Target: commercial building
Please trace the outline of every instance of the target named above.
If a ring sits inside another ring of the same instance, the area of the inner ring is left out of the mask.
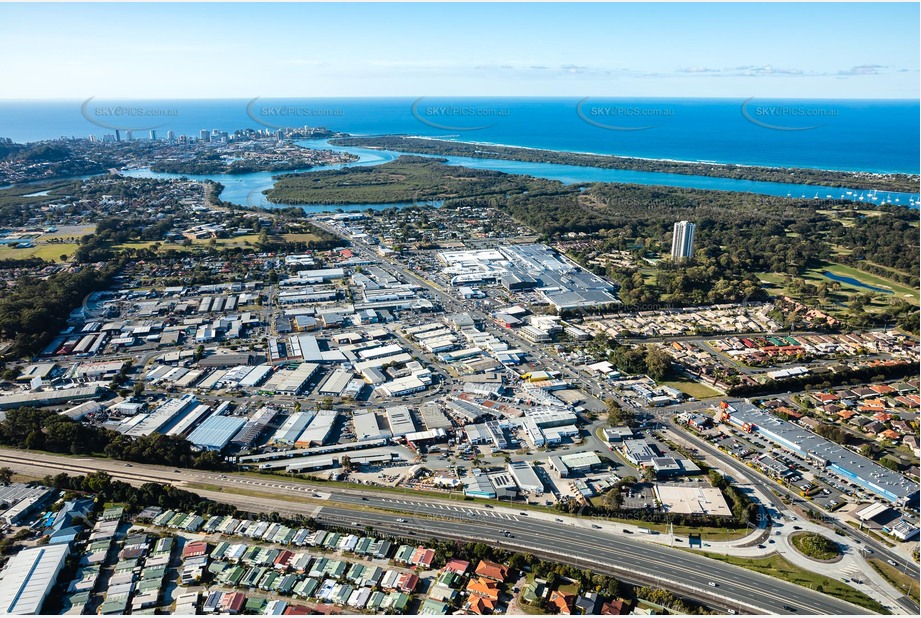
[[[57,491],[44,487],[33,487],[20,483],[15,483],[7,486],[0,486],[0,522],[9,525],[18,525],[37,510],[43,508],[53,501],[58,495]]]
[[[400,345],[394,344],[389,344],[361,350],[358,352],[358,356],[363,360],[368,360],[398,354],[404,351]]]
[[[41,614],[42,605],[53,588],[58,575],[63,567],[69,552],[69,546],[65,544],[24,549],[11,558],[0,576],[0,614],[15,615],[36,615]]]
[[[320,366],[317,363],[301,363],[297,368],[290,370],[279,370],[263,387],[264,390],[287,394],[298,395]]]
[[[624,426],[620,426],[616,427],[604,427],[603,430],[604,440],[609,443],[616,442],[621,442],[621,441],[633,438],[633,431],[630,427]]]
[[[269,425],[279,413],[277,409],[267,406],[261,408],[251,417],[247,421],[232,439],[231,442],[236,446],[245,448],[251,445],[262,433]]]
[[[268,365],[259,365],[252,369],[238,382],[238,386],[244,388],[254,388],[263,382],[272,372],[273,368]]]
[[[288,358],[301,358],[306,362],[310,363],[341,362],[346,360],[345,356],[339,350],[330,350],[322,351],[318,340],[315,336],[302,334],[293,336],[287,339],[288,344],[287,355]]]
[[[590,452],[582,452],[559,456],[551,456],[548,460],[549,465],[562,477],[567,477],[574,473],[585,472],[593,470],[601,465],[601,461],[597,454]]]
[[[448,412],[461,420],[462,424],[472,423],[478,421],[486,414],[486,410],[482,409],[471,403],[462,399],[450,400],[445,403]]]
[[[425,390],[428,384],[417,375],[409,375],[389,381],[376,387],[379,392],[388,397],[398,397]]]
[[[662,485],[656,484],[654,489],[657,500],[661,503],[664,510],[669,513],[696,515],[706,515],[726,517],[732,517],[732,512],[720,490],[714,487]]]
[[[341,396],[350,382],[354,378],[354,373],[344,368],[338,368],[333,371],[321,385],[318,390],[319,395],[332,396]]]
[[[393,406],[385,410],[393,437],[400,437],[413,432],[417,430],[410,411],[407,406]]]
[[[381,420],[375,412],[369,411],[356,410],[352,417],[355,435],[355,439],[359,441],[368,440],[372,440],[389,437],[392,435],[390,430],[382,427]]]
[[[567,410],[538,409],[533,411],[529,410],[527,416],[533,420],[536,425],[542,429],[553,427],[559,427],[572,425],[579,421],[575,413]]]
[[[508,471],[500,471],[498,472],[492,472],[486,475],[492,485],[493,485],[497,498],[515,498],[518,494],[519,488],[513,476]]]
[[[220,451],[229,444],[231,440],[247,422],[245,418],[225,416],[212,416],[206,420],[188,436],[188,440],[198,449]]]
[[[448,439],[448,433],[443,429],[432,429],[424,431],[419,431],[406,434],[405,438],[408,444],[416,447],[427,446],[437,443],[446,442]]]
[[[70,418],[75,421],[80,421],[88,415],[90,414],[94,414],[103,410],[103,405],[95,401],[88,401],[60,412],[61,414]]]
[[[651,464],[652,460],[662,455],[653,446],[643,439],[624,439],[622,442],[621,450],[625,458],[632,464],[638,466],[643,466]]]
[[[26,406],[40,407],[67,404],[73,402],[85,401],[96,397],[103,390],[97,386],[85,386],[67,389],[22,393],[0,397],[0,410],[11,409]]]
[[[817,464],[849,482],[853,483],[896,505],[917,504],[919,496],[919,486],[902,475],[886,468],[839,445],[829,441],[797,425],[778,418],[747,403],[728,406],[717,413],[716,420],[728,423],[745,431],[759,434],[781,447]]]
[[[198,406],[198,402],[193,394],[187,394],[178,399],[169,399],[148,414],[140,414],[120,424],[116,429],[123,434],[134,437],[148,435],[152,433],[164,433],[174,424],[178,422],[184,415],[190,413]]]
[[[210,406],[206,404],[199,404],[186,414],[167,431],[165,435],[176,436],[184,436],[194,427],[208,416],[212,411]],[[230,406],[226,403],[220,405],[225,409]]]
[[[331,411],[320,411],[316,415],[298,437],[295,441],[295,445],[304,447],[317,446],[322,446],[328,438],[332,430],[339,415],[338,411],[333,410]]]
[[[511,461],[508,465],[508,470],[523,493],[540,494],[544,492],[544,485],[529,462],[523,461]]]
[[[508,290],[518,292],[536,288],[539,293],[559,311],[618,303],[617,298],[613,295],[614,287],[611,283],[587,271],[545,245],[539,244],[508,246],[493,250],[449,251],[440,253],[438,257],[447,267],[444,272],[452,275],[452,285],[464,285],[477,282],[498,281]]]
[[[692,257],[693,253],[693,244],[694,240],[695,224],[685,221],[681,221],[674,224],[671,254],[672,259],[676,261],[683,259]]]
[[[488,477],[477,470],[475,470],[472,475],[464,478],[464,492],[466,496],[478,497],[482,498],[493,499],[497,497],[496,490],[493,484]]]
[[[313,418],[314,414],[312,411],[304,411],[291,414],[275,433],[270,441],[271,443],[287,445],[293,445]]]
[[[453,426],[450,421],[444,413],[438,408],[436,404],[429,402],[419,407],[419,414],[424,425],[428,430],[439,429],[449,429]]]

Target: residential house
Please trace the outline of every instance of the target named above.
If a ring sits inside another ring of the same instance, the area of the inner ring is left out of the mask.
[[[503,582],[506,580],[508,573],[508,567],[488,560],[481,560],[476,568],[475,573],[478,577],[484,578],[499,582]]]
[[[558,614],[569,615],[573,614],[573,607],[575,599],[574,595],[568,593],[564,593],[558,590],[554,590],[551,594],[548,603],[548,607],[556,610]]]

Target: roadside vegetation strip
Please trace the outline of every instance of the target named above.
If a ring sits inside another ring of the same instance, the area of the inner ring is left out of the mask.
[[[802,532],[791,535],[791,542],[796,550],[808,557],[814,560],[826,562],[833,562],[839,560],[841,556],[841,551],[839,546],[836,542],[821,534],[810,532]]]
[[[306,506],[323,507],[341,507],[369,513],[388,513],[387,509],[336,502],[332,500],[324,500],[307,496],[292,496],[285,494],[278,494],[242,488],[218,486],[205,483],[193,483],[184,484],[183,488],[190,491],[195,490],[215,493],[240,495],[259,499],[301,504]],[[246,510],[246,506],[238,505],[241,510]],[[224,502],[233,503],[228,498]]]
[[[776,553],[760,558],[749,558],[719,554],[715,552],[687,550],[706,557],[761,573],[791,583],[814,590],[881,614],[887,614],[891,613],[881,604],[866,594],[850,586],[839,581],[808,570],[803,569],[791,563]]]
[[[921,601],[919,597],[919,581],[887,563],[883,560],[879,558],[871,558],[868,561],[874,569],[896,588],[907,595],[916,602]]]

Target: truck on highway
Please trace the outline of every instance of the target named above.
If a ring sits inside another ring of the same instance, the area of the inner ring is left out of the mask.
[[[648,528],[643,527],[639,527],[641,528],[638,528],[638,532],[648,534],[652,534],[652,530]]]

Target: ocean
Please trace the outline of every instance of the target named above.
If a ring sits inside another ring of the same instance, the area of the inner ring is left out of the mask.
[[[317,126],[358,135],[405,134],[474,142],[647,158],[885,173],[919,173],[919,101],[871,100],[665,99],[388,98],[384,99],[311,99],[88,101],[0,101],[0,136],[19,142],[114,133],[114,127],[134,130],[134,138],[147,138],[152,127],[161,139],[170,129],[178,135],[198,136],[201,130]]]

